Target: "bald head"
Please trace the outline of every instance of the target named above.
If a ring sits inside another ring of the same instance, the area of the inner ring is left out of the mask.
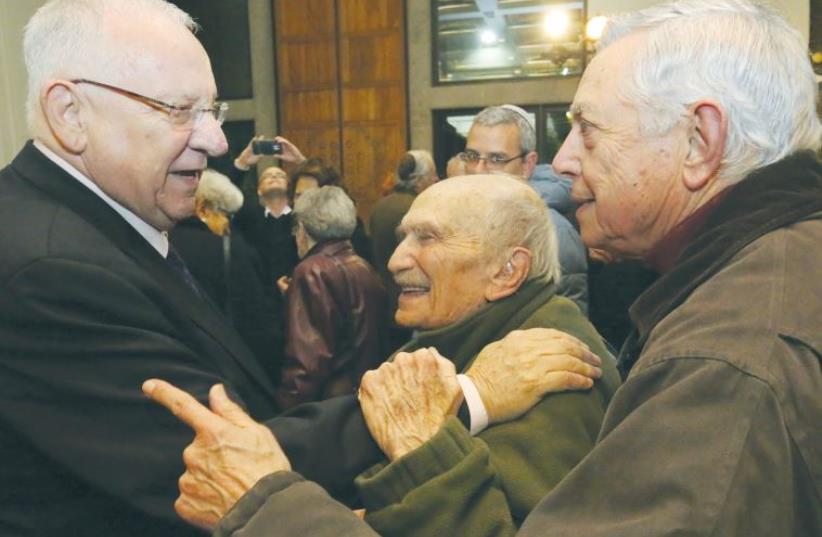
[[[529,278],[546,277],[559,280],[559,268],[555,230],[545,205],[537,193],[527,184],[515,177],[503,175],[468,175],[451,178],[435,184],[416,198],[410,212],[417,208],[428,210],[437,215],[439,220],[450,228],[475,236],[483,251],[493,260],[505,259],[507,250],[516,246],[522,246],[530,250],[533,256]]]
[[[559,276],[555,234],[544,204],[529,186],[513,178],[502,176],[477,175],[456,177],[436,184],[417,196],[397,231],[404,236],[387,265],[401,291],[396,318],[399,324],[415,328],[432,329],[444,327],[459,321],[488,303],[502,299],[516,293],[526,281],[540,277],[556,280]]]

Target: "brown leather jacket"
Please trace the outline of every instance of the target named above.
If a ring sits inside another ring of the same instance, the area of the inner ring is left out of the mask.
[[[351,393],[356,389],[364,372],[375,367],[387,358],[389,349],[385,348],[384,340],[388,317],[386,292],[376,272],[365,260],[355,254],[349,240],[333,240],[316,245],[296,267],[286,295],[287,303],[287,340],[284,365],[278,395],[278,402],[282,410],[303,402],[314,401]]]

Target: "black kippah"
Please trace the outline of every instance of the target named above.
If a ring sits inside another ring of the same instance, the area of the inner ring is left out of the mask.
[[[397,175],[400,181],[406,182],[409,181],[416,168],[416,162],[414,157],[410,154],[406,153],[399,162],[397,168]]]

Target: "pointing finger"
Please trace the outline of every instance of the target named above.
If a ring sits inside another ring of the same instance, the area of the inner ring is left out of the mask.
[[[150,379],[142,385],[143,392],[151,399],[165,407],[178,418],[199,433],[208,431],[219,425],[221,418],[212,412],[188,393],[162,380],[156,379]]]

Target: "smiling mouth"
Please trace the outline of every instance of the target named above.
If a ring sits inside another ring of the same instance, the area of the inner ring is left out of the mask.
[[[417,286],[400,286],[400,298],[415,298],[427,294],[431,289],[427,287]]]

